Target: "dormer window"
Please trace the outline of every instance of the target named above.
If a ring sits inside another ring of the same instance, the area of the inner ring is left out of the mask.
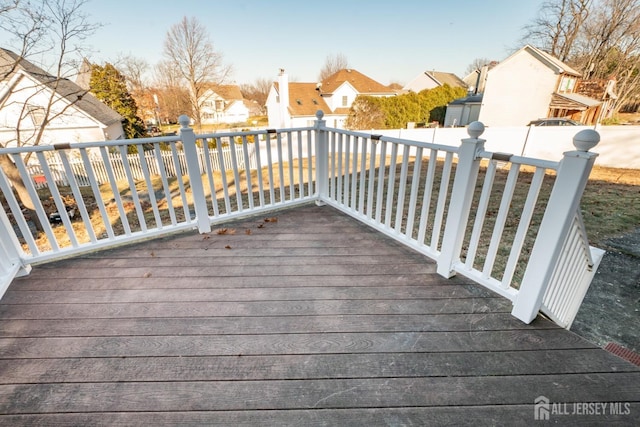
[[[346,96],[342,96],[342,105],[343,107],[347,107],[348,105],[348,97]]]

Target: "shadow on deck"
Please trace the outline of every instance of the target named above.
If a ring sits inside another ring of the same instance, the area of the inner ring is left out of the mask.
[[[640,418],[640,369],[540,317],[529,326],[510,316],[510,302],[463,278],[443,279],[435,273],[435,263],[330,208],[311,205],[280,211],[272,218],[245,219],[206,235],[190,232],[36,267],[28,277],[16,279],[0,302],[0,424],[16,426],[62,424],[91,425],[392,425],[483,424],[525,425],[534,423],[534,401],[541,396],[549,400],[550,421],[583,425],[616,422],[635,426]],[[597,415],[573,413],[587,402],[604,403]]]

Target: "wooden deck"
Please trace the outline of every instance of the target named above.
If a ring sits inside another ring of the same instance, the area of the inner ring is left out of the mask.
[[[510,315],[510,302],[462,278],[444,279],[435,274],[435,263],[330,208],[311,205],[279,212],[269,219],[254,218],[228,225],[225,233],[202,235],[192,232],[35,267],[30,276],[15,280],[0,303],[0,425],[333,425],[533,425],[535,398],[543,395],[570,415],[552,414],[550,421],[580,425],[616,423],[636,426],[640,418],[640,369],[544,319],[525,325]],[[573,414],[575,403],[606,402],[604,415]]]

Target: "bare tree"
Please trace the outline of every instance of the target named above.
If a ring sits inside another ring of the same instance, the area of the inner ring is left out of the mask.
[[[345,124],[346,129],[354,130],[379,129],[385,128],[386,114],[381,105],[384,101],[380,98],[371,96],[357,96],[350,108],[349,114]]]
[[[240,89],[242,94],[245,99],[256,101],[260,106],[262,113],[264,114],[266,106],[266,102],[269,92],[271,88],[272,84],[271,80],[264,78],[257,78],[253,84],[244,84],[240,85]]]
[[[580,50],[574,61],[576,66],[584,70],[584,74],[594,79],[605,79],[614,78],[617,82],[616,90],[618,97],[616,105],[616,112],[628,102],[640,95],[640,0],[601,0],[599,5],[592,13],[590,19],[585,26]]]
[[[492,61],[486,58],[476,58],[468,65],[465,71],[465,74],[469,74],[476,70],[480,70],[486,65],[488,65],[494,61]]]
[[[537,17],[533,22],[525,28],[524,40],[536,45],[562,61],[567,61],[574,52],[575,45],[589,15],[592,0],[551,0],[541,4]]]
[[[539,15],[531,25],[527,26],[524,40],[544,50],[582,72],[584,79],[603,80],[615,79],[618,97],[615,107],[616,112],[640,96],[640,0],[549,0],[541,4]]]
[[[231,72],[231,67],[223,64],[221,52],[215,50],[205,27],[195,18],[184,17],[180,22],[172,26],[167,33],[164,45],[164,53],[165,57],[179,73],[181,77],[188,86],[191,105],[196,125],[201,125],[201,106],[202,101],[201,97],[209,84],[223,84]]]
[[[70,108],[86,94],[86,90],[80,89],[69,90],[67,79],[78,69],[78,65],[82,59],[82,42],[97,29],[98,24],[90,23],[87,17],[82,11],[85,0],[42,0],[5,2],[0,5],[1,28],[15,36],[10,42],[18,53],[2,50],[3,65],[0,69],[0,81],[6,82],[3,108],[17,107],[18,111],[13,139],[0,141],[0,148],[9,145],[39,145],[43,139],[47,127],[57,119],[65,116]],[[27,210],[39,229],[42,229],[35,214],[34,203],[30,198],[16,166],[8,155],[4,154],[0,156],[0,166],[13,185],[20,201]],[[48,73],[38,67],[34,68],[39,77],[37,84],[25,83],[21,85],[22,75],[17,72],[29,55],[42,54],[46,52],[44,56],[52,59]],[[21,90],[30,95],[17,98],[25,98],[15,102],[7,101],[15,91]],[[32,109],[31,100],[38,97],[37,110]]]
[[[325,62],[319,74],[319,82],[321,82],[338,71],[342,69],[349,68],[349,64],[347,59],[345,55],[340,53],[334,55],[330,55],[326,57]]]
[[[147,61],[129,54],[130,55],[121,55],[114,61],[118,70],[124,75],[129,92],[134,99],[138,107],[138,111],[141,118],[148,122],[159,122],[159,104],[157,91],[153,91],[150,87],[149,78],[150,65]]]
[[[165,123],[176,122],[178,117],[183,114],[192,116],[189,94],[182,84],[182,80],[178,71],[170,61],[162,61],[155,66],[153,87],[151,90],[154,102],[156,102],[157,114],[160,121]]]
[[[142,58],[138,58],[132,55],[122,55],[116,59],[114,64],[125,77],[128,85],[131,92],[141,92],[148,86],[146,75],[150,69],[148,62]]]

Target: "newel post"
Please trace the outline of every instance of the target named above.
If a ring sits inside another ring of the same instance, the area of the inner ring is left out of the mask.
[[[573,143],[577,150],[565,152],[558,169],[556,178],[528,263],[519,291],[512,310],[512,315],[526,323],[530,323],[537,315],[542,303],[543,298],[556,266],[557,260],[568,235],[572,221],[579,207],[583,192],[595,160],[598,154],[589,152],[600,140],[600,136],[595,130],[586,129],[579,132],[574,136]]]
[[[22,265],[22,259],[26,256],[13,229],[9,219],[4,209],[0,205],[0,298],[4,293],[13,277],[19,277],[29,274],[31,270],[31,265]],[[0,179],[4,179],[3,175]]]
[[[200,168],[196,143],[196,137],[193,129],[189,127],[190,121],[189,117],[185,115],[181,115],[178,120],[181,126],[180,135],[183,145],[183,149],[185,153],[189,179],[194,205],[198,230],[201,233],[207,233],[211,231],[211,226],[208,215],[208,211],[205,197]]]
[[[326,120],[323,120],[324,113],[321,109],[316,112],[315,133],[315,160],[317,195],[316,204],[320,206],[325,205],[324,201],[328,196],[328,159],[329,155],[326,125]]]
[[[460,255],[478,174],[480,163],[479,152],[483,151],[485,140],[478,137],[484,132],[484,125],[478,121],[470,123],[467,130],[470,137],[463,140],[458,152],[458,160],[443,237],[440,255],[437,261],[437,273],[444,277],[451,277],[456,274],[453,268],[454,264],[460,260]]]

